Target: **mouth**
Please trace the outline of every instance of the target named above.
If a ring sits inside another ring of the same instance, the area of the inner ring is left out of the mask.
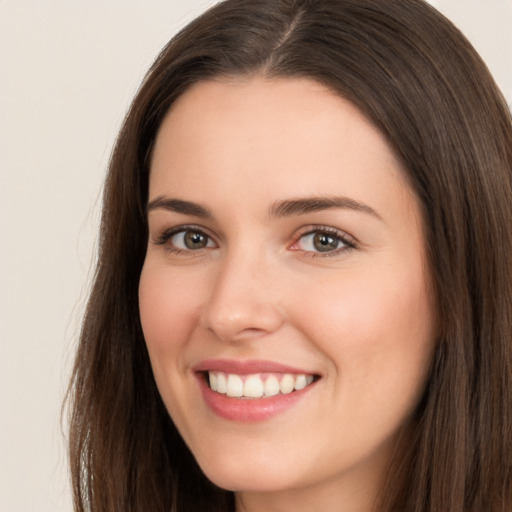
[[[297,403],[305,399],[309,392],[322,377],[321,375],[278,363],[258,360],[246,361],[227,360],[216,359],[201,362],[193,368],[206,404],[212,412],[221,417],[232,421],[253,422],[267,420],[286,411]]]
[[[294,392],[302,390],[311,385],[319,377],[312,374],[274,373],[263,373],[245,374],[227,373],[220,371],[209,370],[209,371],[202,372],[207,384],[212,391],[231,398],[252,399],[270,398],[279,395],[287,395]]]

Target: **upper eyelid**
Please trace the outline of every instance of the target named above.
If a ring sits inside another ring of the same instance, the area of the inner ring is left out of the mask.
[[[358,243],[357,239],[352,235],[345,231],[341,229],[326,225],[308,225],[301,228],[295,233],[297,233],[294,237],[294,243],[302,237],[313,233],[322,232],[337,236],[342,239],[345,239],[349,242],[355,245]]]
[[[213,241],[218,245],[218,242],[215,236],[212,235],[209,230],[201,226],[190,224],[186,225],[181,225],[155,232],[153,237],[153,241],[157,244],[162,244],[169,240],[170,238],[179,233],[189,231],[194,231],[199,232],[203,234]]]

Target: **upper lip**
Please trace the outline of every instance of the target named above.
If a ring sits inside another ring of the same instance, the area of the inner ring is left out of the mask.
[[[192,368],[195,372],[217,371],[232,374],[244,375],[262,373],[285,373],[298,374],[315,375],[316,373],[310,371],[271,361],[263,360],[244,360],[222,359],[208,359],[200,362]]]

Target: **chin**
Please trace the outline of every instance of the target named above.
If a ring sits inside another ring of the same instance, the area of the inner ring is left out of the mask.
[[[222,460],[218,456],[213,463],[211,459],[203,464],[199,460],[199,464],[203,472],[208,479],[217,486],[223,489],[235,492],[245,491],[246,492],[272,492],[294,487],[294,475],[292,475],[289,468],[282,468],[276,467],[275,463],[268,465],[249,460]]]
[[[295,487],[290,483],[277,478],[270,478],[265,475],[254,475],[249,472],[247,475],[233,474],[228,473],[219,475],[218,473],[212,474],[205,473],[208,479],[214,484],[222,489],[234,492],[243,492],[266,493],[281,491]]]

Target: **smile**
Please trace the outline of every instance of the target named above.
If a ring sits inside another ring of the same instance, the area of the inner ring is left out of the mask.
[[[209,359],[201,362],[193,367],[193,372],[197,380],[205,404],[215,415],[227,420],[238,422],[256,422],[268,420],[283,413],[305,399],[317,385],[322,375],[276,362],[259,360],[241,361],[229,359]]]
[[[254,399],[271,397],[282,394],[284,395],[301,390],[313,383],[314,379],[314,375],[283,373],[265,373],[242,375],[217,371],[208,371],[207,374],[210,389],[220,394],[224,394],[229,397]]]

